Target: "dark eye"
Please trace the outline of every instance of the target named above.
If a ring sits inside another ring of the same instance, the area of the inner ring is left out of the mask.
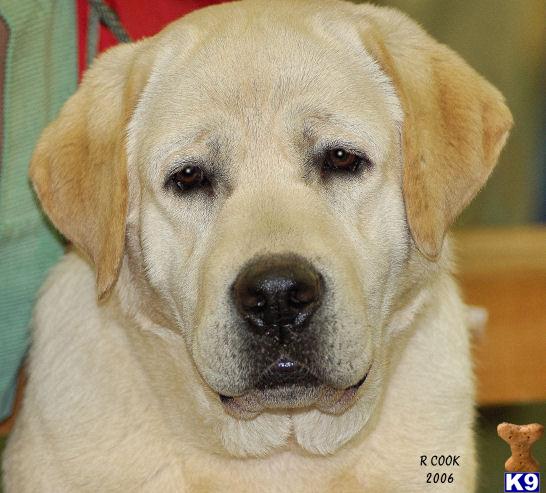
[[[187,191],[204,185],[209,183],[203,170],[200,166],[192,164],[188,164],[169,177],[178,190],[183,191]]]
[[[330,149],[325,152],[323,164],[323,171],[330,171],[353,172],[357,171],[359,167],[367,161],[365,158],[342,148],[333,148],[335,149]]]

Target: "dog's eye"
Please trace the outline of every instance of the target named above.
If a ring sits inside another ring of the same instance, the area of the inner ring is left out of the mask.
[[[173,174],[170,178],[172,182],[179,191],[187,191],[204,185],[209,183],[203,170],[200,166],[192,164],[188,164]]]
[[[335,149],[330,149],[325,152],[323,162],[322,169],[323,173],[329,171],[354,172],[358,170],[360,166],[368,162],[366,158],[342,148],[333,148]]]

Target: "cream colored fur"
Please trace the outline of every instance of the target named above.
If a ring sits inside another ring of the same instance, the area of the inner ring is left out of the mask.
[[[473,439],[473,378],[470,360],[468,316],[452,277],[449,241],[443,240],[450,223],[487,179],[505,140],[512,121],[499,93],[457,57],[397,11],[334,1],[244,1],[202,9],[176,22],[155,37],[109,51],[92,66],[79,90],[39,141],[30,173],[43,207],[59,230],[77,246],[51,272],[36,305],[24,403],[3,462],[6,493],[126,491],[175,492],[370,492],[474,491],[476,463]],[[324,359],[338,362],[329,369],[350,387],[372,366],[353,406],[338,416],[307,408],[267,411],[252,420],[239,420],[225,413],[217,393],[237,390],[242,381],[237,321],[229,302],[229,287],[244,263],[258,255],[295,252],[311,260],[327,277],[332,294],[321,315],[331,346]],[[365,151],[374,165],[359,176],[321,179],[304,157],[323,142],[350,143]],[[163,186],[176,163],[188,157],[208,159],[219,177],[213,194],[174,194]],[[421,455],[460,454],[461,467],[452,468],[453,484],[426,485],[426,469],[419,466]]]

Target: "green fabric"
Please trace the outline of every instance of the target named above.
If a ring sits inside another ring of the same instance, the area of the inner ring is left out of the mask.
[[[63,252],[62,243],[41,214],[27,177],[29,160],[40,132],[56,115],[63,103],[76,90],[77,74],[76,22],[74,2],[66,2],[35,0],[0,0],[0,14],[10,27],[3,100],[4,108],[4,140],[0,172],[0,420],[9,414],[14,394],[14,381],[28,342],[28,329],[31,311],[37,290],[43,281],[47,270]]]

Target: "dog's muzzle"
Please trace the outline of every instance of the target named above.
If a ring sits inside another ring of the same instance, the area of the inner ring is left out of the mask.
[[[296,255],[285,254],[257,258],[248,263],[240,272],[231,288],[231,299],[242,322],[242,330],[246,331],[253,346],[249,360],[256,371],[252,384],[242,396],[220,396],[226,410],[238,418],[252,418],[265,408],[296,408],[314,406],[331,413],[341,412],[349,406],[354,399],[357,391],[366,378],[367,374],[356,384],[343,390],[327,384],[321,376],[320,362],[316,361],[320,342],[320,331],[317,323],[311,323],[324,299],[326,288],[323,276],[308,260]]]
[[[233,302],[240,316],[244,322],[244,326],[258,342],[260,351],[258,363],[264,367],[262,374],[256,384],[257,389],[272,388],[285,385],[314,385],[319,382],[303,363],[303,353],[311,349],[305,344],[308,338],[305,333],[309,328],[311,319],[321,304],[324,290],[324,281],[319,272],[306,260],[296,255],[276,255],[257,258],[245,266],[236,278],[231,291]]]

